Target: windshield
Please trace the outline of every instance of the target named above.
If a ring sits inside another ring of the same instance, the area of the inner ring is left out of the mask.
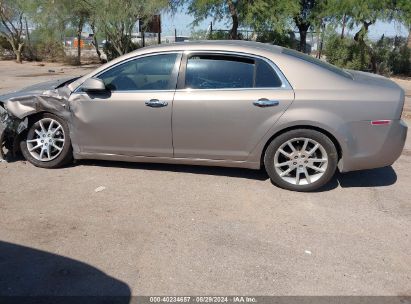
[[[333,65],[321,60],[308,55],[297,51],[285,48],[284,48],[282,52],[287,55],[303,60],[316,65],[322,68],[326,69],[339,75],[350,79],[353,79],[351,74],[345,71],[344,70]]]

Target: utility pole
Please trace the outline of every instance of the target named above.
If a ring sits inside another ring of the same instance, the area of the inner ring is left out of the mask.
[[[161,15],[158,15],[158,44],[161,44]]]
[[[144,20],[140,19],[139,20],[139,28],[141,35],[141,43],[143,48],[145,45],[145,38],[144,29],[145,25],[144,24]]]
[[[322,17],[321,19],[320,17],[319,22],[320,24],[318,28],[317,29],[316,35],[317,37],[316,36],[317,47],[316,58],[320,58],[321,54],[320,56],[320,49],[321,45],[320,47],[321,41],[321,32],[323,21]]]
[[[141,30],[142,42],[142,47],[145,47],[145,34],[144,29]]]
[[[207,30],[206,36],[205,38],[206,40],[211,39],[212,39],[213,25],[212,21],[210,22],[209,31]]]
[[[344,14],[343,17],[342,29],[341,34],[341,39],[345,38],[344,37],[344,35],[346,24],[346,14]]]
[[[321,39],[319,51],[318,56],[319,59],[321,59],[322,52],[323,48],[324,37],[325,31],[325,27],[326,27],[325,23],[322,23],[321,28],[322,32],[321,30]]]
[[[408,48],[410,48],[411,50],[411,26],[410,24],[409,31],[407,42]]]
[[[175,28],[174,30],[175,42],[177,42],[177,29]]]

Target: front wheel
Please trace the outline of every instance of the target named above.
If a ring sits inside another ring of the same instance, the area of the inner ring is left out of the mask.
[[[325,135],[317,131],[309,129],[297,129],[286,132],[280,135],[271,142],[267,148],[264,159],[264,163],[266,170],[274,184],[286,189],[296,191],[313,191],[328,183],[333,176],[337,166],[338,156],[334,143]]]
[[[34,122],[23,135],[23,139],[20,143],[20,147],[23,155],[29,162],[38,167],[47,168],[55,168],[60,167],[68,163],[72,158],[72,149],[69,134],[69,129],[65,120],[53,114],[46,113],[38,116]]]

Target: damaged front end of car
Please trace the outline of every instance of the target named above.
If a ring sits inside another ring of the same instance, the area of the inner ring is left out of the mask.
[[[0,160],[6,160],[16,156],[19,150],[19,135],[26,129],[28,125],[28,118],[20,119],[10,114],[5,107],[4,103],[0,102]]]
[[[15,158],[20,150],[20,146],[21,136],[29,126],[31,117],[39,113],[48,112],[59,116],[70,122],[70,114],[68,99],[71,92],[67,87],[63,86],[55,89],[38,92],[33,92],[21,91],[1,96],[0,103],[0,158],[3,160],[9,160]]]

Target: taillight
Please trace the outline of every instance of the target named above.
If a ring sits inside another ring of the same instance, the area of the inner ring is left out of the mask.
[[[389,125],[391,122],[391,120],[373,120],[375,121],[371,121],[371,125]]]

